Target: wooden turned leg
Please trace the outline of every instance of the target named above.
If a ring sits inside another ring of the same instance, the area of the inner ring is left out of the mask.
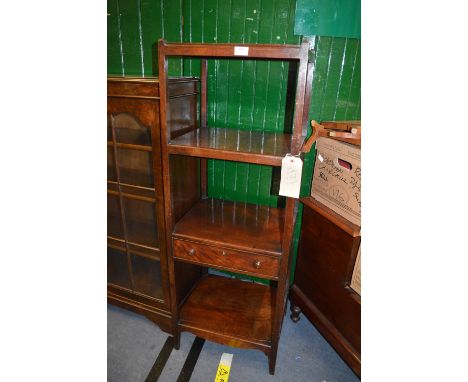
[[[291,313],[290,317],[293,322],[296,323],[300,320],[300,316],[299,316],[301,312],[301,308],[299,306],[291,304],[290,308],[291,312]]]

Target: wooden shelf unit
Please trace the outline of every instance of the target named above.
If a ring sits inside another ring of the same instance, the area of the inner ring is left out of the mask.
[[[163,187],[166,217],[165,224],[173,320],[176,328],[175,347],[180,346],[180,331],[186,330],[204,338],[224,344],[263,351],[268,357],[270,374],[274,374],[279,338],[289,286],[289,276],[292,257],[290,253],[298,201],[286,197],[285,208],[276,208],[209,198],[207,191],[207,158],[281,167],[282,158],[288,153],[298,156],[305,137],[313,66],[309,60],[310,46],[305,39],[301,45],[275,45],[170,43],[160,40],[158,45],[160,85]],[[242,129],[235,126],[223,128],[207,125],[207,89],[208,59],[283,60],[294,62],[290,74],[295,72],[296,89],[288,89],[287,108],[292,116],[292,123],[284,133],[269,133]],[[186,106],[181,102],[175,103],[168,91],[168,57],[199,57],[201,62],[199,117],[182,125],[173,115],[183,115]],[[209,267],[272,280],[269,286],[206,274]]]

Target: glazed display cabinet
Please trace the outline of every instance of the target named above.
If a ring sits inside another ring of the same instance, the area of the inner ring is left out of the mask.
[[[165,331],[170,333],[174,332],[170,300],[170,290],[166,249],[160,131],[159,82],[158,78],[142,78],[108,77],[107,130],[107,263],[108,302],[143,314],[155,322]],[[180,79],[168,81],[167,88],[170,95],[183,99],[186,93],[192,93],[198,81],[194,79]]]

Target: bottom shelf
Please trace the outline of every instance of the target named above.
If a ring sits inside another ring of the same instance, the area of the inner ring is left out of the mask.
[[[231,346],[247,348],[255,348],[268,353],[271,343],[271,332],[275,302],[275,291],[273,287],[212,275],[207,275],[200,280],[182,306],[180,313],[180,325],[182,330],[186,330],[206,339]]]

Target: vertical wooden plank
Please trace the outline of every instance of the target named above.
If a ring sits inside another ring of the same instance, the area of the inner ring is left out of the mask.
[[[182,0],[161,0],[162,11],[161,12],[163,31],[163,36],[167,41],[174,42],[183,42],[182,27]],[[183,61],[179,58],[170,58],[168,61],[168,75],[173,76],[183,76]]]
[[[119,9],[118,0],[108,0],[107,3],[107,73],[114,75],[124,75],[123,61],[123,57],[119,23],[120,14]]]
[[[357,41],[357,46],[353,68],[353,72],[351,80],[351,87],[349,95],[347,101],[346,106],[345,119],[354,120],[358,120],[361,118],[360,115],[361,106],[360,102],[361,98],[361,59],[360,61],[361,53],[361,47],[360,40]]]
[[[139,2],[119,1],[120,15],[120,26],[122,39],[122,43],[124,70],[125,75],[141,75],[142,71],[143,59],[141,51],[141,46],[139,22]]]
[[[161,10],[161,0],[140,0],[141,27],[142,31],[142,41],[144,54],[143,56],[144,76],[158,76],[157,48],[158,40],[163,36]]]
[[[202,28],[204,21],[204,0],[188,0],[183,2],[182,13],[184,21],[183,34],[183,42],[203,42],[203,28]],[[200,60],[192,58],[183,58],[184,72],[184,76],[191,76],[200,77]]]
[[[208,63],[207,59],[201,59],[201,68],[200,85],[201,89],[200,102],[200,126],[204,129],[207,125],[207,77]]]
[[[154,76],[158,74],[157,55],[157,42],[162,36],[170,41],[182,41],[182,0],[173,1],[165,0],[142,0],[130,1],[108,0],[108,74]],[[169,75],[182,75],[182,59],[169,59]]]
[[[347,102],[351,90],[353,71],[357,50],[356,48],[358,40],[346,39],[344,41],[345,46],[340,71],[338,86],[336,93],[336,99],[334,107],[333,120],[344,120]]]
[[[241,110],[239,110],[239,124],[249,130],[258,130],[260,126],[254,126],[254,110],[256,109],[255,100],[257,85],[257,67],[258,61],[254,60],[243,61],[242,72],[243,89],[241,105]],[[256,171],[257,166],[249,164],[239,164],[237,167],[237,189],[241,196],[243,201],[252,203],[257,202],[258,188],[258,182],[255,176],[259,176],[260,168]],[[258,43],[259,15],[260,1],[249,1],[245,3],[245,15],[243,33],[245,43]],[[251,181],[254,182],[253,192],[249,192]]]
[[[201,59],[201,67],[200,86],[201,90],[200,99],[200,128],[206,128],[207,124],[207,79],[208,61],[205,59]],[[203,157],[200,161],[201,192],[203,198],[206,198],[208,194],[207,191],[208,184],[207,173],[207,159]]]
[[[340,77],[341,77],[343,65],[342,65],[346,44],[346,39],[342,38],[333,38],[332,40],[329,61],[326,84],[324,95],[324,102],[322,103],[321,116],[322,119],[333,119],[336,102],[339,91]]]
[[[242,79],[242,64],[240,60],[229,60],[229,70],[227,80],[228,87],[226,107],[226,120],[228,125],[233,126],[238,126],[239,122],[239,110],[241,97]],[[230,25],[229,37],[232,42],[242,42],[243,38],[243,20],[245,12],[243,0],[231,0],[231,9],[229,25]],[[226,161],[224,164],[223,180],[225,189],[224,192],[224,197],[230,200],[235,200],[238,195],[236,188],[237,174],[237,163]]]

